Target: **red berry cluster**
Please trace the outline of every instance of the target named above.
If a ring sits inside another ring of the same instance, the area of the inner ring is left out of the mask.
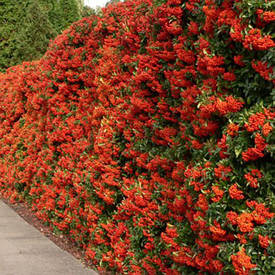
[[[29,202],[38,217],[47,223],[53,230],[67,234],[85,251],[87,257],[98,269],[128,274],[254,274],[271,274],[274,246],[271,227],[274,215],[274,198],[272,180],[275,170],[272,164],[274,135],[273,130],[275,113],[271,106],[274,101],[272,67],[273,49],[272,28],[275,18],[269,1],[197,0],[130,0],[103,8],[102,14],[83,19],[72,26],[52,42],[46,54],[41,60],[12,67],[4,74],[0,74],[0,90],[2,98],[0,105],[0,189],[2,194],[12,200],[20,199]]]

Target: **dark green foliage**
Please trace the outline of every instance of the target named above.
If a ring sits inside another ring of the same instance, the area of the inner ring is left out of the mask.
[[[16,38],[16,48],[13,53],[13,59],[15,63],[24,61],[29,60],[34,60],[40,58],[45,52],[47,48],[49,40],[57,35],[57,31],[53,27],[46,13],[43,9],[39,2],[35,1],[26,1],[24,8],[26,15],[23,19],[21,26],[18,30]]]
[[[71,25],[71,23],[72,23],[80,19],[81,18],[80,13],[80,9],[79,2],[76,0],[60,0],[59,3],[59,11],[62,19],[60,23],[61,23],[62,30],[63,29],[64,29]]]
[[[19,17],[18,14],[19,10],[17,9],[17,5],[22,4],[22,1],[5,0],[1,0],[0,3],[0,70],[9,67],[12,63],[10,59],[12,55],[12,53],[14,49],[14,44],[16,29],[17,22]]]
[[[88,16],[96,14],[96,10],[89,7],[90,6],[85,6],[82,8],[81,15],[83,17],[88,17]]]
[[[46,51],[49,41],[74,22],[78,20],[82,17],[83,5],[81,0],[62,0],[58,1],[54,0],[0,0],[0,71],[4,71],[9,67],[22,63],[24,61],[29,61],[39,59]]]
[[[61,22],[63,19],[61,15],[61,10],[60,6],[59,1],[53,0],[39,0],[44,9],[47,13],[49,21],[50,21],[54,28],[57,33],[61,33],[64,30],[63,25]]]

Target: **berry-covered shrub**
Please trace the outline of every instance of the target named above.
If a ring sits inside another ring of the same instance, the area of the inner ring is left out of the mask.
[[[29,202],[38,217],[50,225],[53,230],[67,234],[85,250],[87,258],[99,269],[128,274],[271,274],[274,264],[274,188],[273,181],[275,170],[272,164],[274,151],[274,99],[273,84],[274,42],[272,38],[274,26],[275,14],[272,10],[272,1],[226,0],[153,1],[149,0],[131,0],[105,7],[101,17],[92,16],[74,24],[54,41],[41,61],[10,68],[7,73],[0,75],[1,102],[0,107],[0,184],[2,194],[14,200],[19,199]]]

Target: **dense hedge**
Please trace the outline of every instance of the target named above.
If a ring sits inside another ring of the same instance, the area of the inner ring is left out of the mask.
[[[272,64],[274,60],[274,43],[271,37],[275,18],[270,1],[172,0],[134,0],[107,6],[100,18],[95,16],[81,20],[57,38],[40,61],[10,68],[7,73],[0,75],[1,102],[0,107],[0,190],[6,197],[28,201],[38,217],[50,225],[54,230],[68,235],[86,251],[86,255],[99,269],[128,274],[271,274],[274,264],[274,186],[271,182],[275,172],[272,162],[274,153],[274,124]]]

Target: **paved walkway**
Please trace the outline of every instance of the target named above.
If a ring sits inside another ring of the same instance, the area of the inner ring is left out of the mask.
[[[97,273],[91,270],[86,269],[80,262],[67,252],[59,248],[36,229],[30,225],[2,201],[0,199],[0,274],[3,275],[96,275]]]

